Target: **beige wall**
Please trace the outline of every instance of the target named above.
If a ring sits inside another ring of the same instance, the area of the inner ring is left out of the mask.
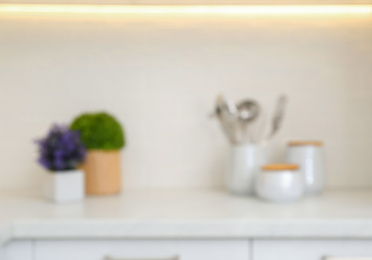
[[[52,122],[69,122],[74,116],[83,111],[106,110],[116,115],[123,123],[127,132],[128,144],[123,154],[124,170],[124,186],[131,188],[212,188],[221,186],[225,155],[228,146],[216,122],[206,117],[212,109],[215,95],[222,91],[233,98],[252,97],[260,101],[270,113],[276,98],[280,93],[287,93],[291,101],[285,124],[273,147],[273,160],[281,160],[284,143],[290,139],[320,139],[326,142],[329,174],[329,188],[364,188],[372,185],[372,18],[336,17],[326,19],[319,17],[260,18],[233,17],[155,17],[139,16],[126,18],[94,16],[39,17],[0,17],[0,188],[36,187],[41,185],[42,171],[35,162],[36,148],[32,140],[43,135]]]

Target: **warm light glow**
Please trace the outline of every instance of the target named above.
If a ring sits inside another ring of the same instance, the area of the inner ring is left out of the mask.
[[[300,5],[264,6],[263,5],[241,6],[173,6],[123,5],[68,5],[40,4],[0,4],[0,13],[59,13],[82,14],[169,14],[188,14],[192,15],[215,14],[231,14],[254,15],[281,15],[302,14],[306,15],[321,14],[353,14],[357,15],[362,14],[372,14],[372,5],[308,5],[304,6]]]

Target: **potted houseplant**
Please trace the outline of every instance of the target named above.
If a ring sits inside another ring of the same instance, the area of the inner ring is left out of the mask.
[[[106,195],[119,193],[121,189],[121,167],[120,150],[125,146],[125,140],[123,130],[121,124],[112,116],[103,112],[97,113],[85,113],[74,119],[69,129],[75,130],[80,132],[82,141],[87,151],[86,159],[82,167],[85,173],[86,185],[86,193],[92,195]]]
[[[49,200],[56,202],[66,202],[79,201],[84,198],[84,175],[82,171],[78,169],[79,165],[84,161],[85,155],[85,149],[80,139],[80,136],[78,132],[70,130],[67,126],[54,125],[45,138],[36,141],[39,147],[39,155],[38,162],[48,171],[45,177],[44,188],[45,197]]]

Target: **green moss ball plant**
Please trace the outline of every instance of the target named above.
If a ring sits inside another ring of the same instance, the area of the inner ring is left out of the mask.
[[[81,115],[74,119],[70,127],[72,131],[73,130],[80,132],[81,139],[86,149],[91,150],[104,150],[108,151],[113,150],[118,150],[122,149],[125,145],[125,138],[122,126],[113,116],[107,113],[103,112],[98,113],[85,113]]]
[[[118,193],[121,189],[121,150],[125,145],[125,136],[121,124],[110,114],[103,112],[96,113],[84,113],[75,118],[70,126],[71,130],[79,131],[81,140],[87,151],[86,159],[81,166],[85,174],[85,190],[88,195],[109,195]]]

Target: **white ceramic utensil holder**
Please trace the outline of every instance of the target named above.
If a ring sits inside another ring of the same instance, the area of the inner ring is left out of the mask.
[[[246,144],[242,145],[238,145],[232,146],[230,152],[230,156],[227,169],[226,178],[226,182],[228,190],[233,194],[238,195],[250,195],[254,193],[254,185],[255,179],[262,166],[265,162],[266,157],[265,154],[264,149],[262,146],[251,144]]]
[[[287,161],[291,163],[298,164],[303,175],[305,180],[306,194],[319,194],[324,190],[326,174],[325,165],[325,159],[323,145],[321,142],[290,142],[287,151]]]
[[[298,165],[291,165],[280,164],[276,165],[268,165],[263,167],[262,171],[257,178],[256,185],[256,193],[258,197],[264,200],[278,203],[282,203],[293,202],[298,200],[303,196],[305,188],[304,179],[301,173],[298,169]]]
[[[47,172],[45,177],[44,188],[44,193],[47,200],[59,203],[77,202],[83,200],[85,193],[85,182],[84,173],[80,170],[70,170],[72,171],[51,172]]]

